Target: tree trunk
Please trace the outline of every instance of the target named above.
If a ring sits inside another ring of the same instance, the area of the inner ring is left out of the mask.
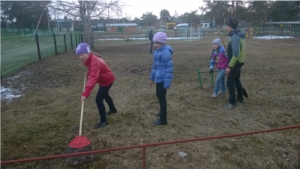
[[[91,49],[95,48],[94,47],[93,35],[92,30],[91,20],[90,17],[86,16],[82,18],[86,18],[82,21],[83,27],[83,41],[87,43],[91,46]]]
[[[92,26],[90,14],[89,10],[89,2],[81,1],[79,1],[80,5],[80,13],[82,20],[83,30],[82,35],[83,33],[83,42],[88,43],[90,45],[91,49],[94,49],[94,43],[93,39]]]

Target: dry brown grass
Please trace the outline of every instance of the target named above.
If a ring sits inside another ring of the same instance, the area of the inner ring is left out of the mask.
[[[168,126],[156,126],[151,123],[156,119],[154,115],[158,110],[158,103],[155,93],[155,88],[148,86],[152,57],[148,54],[149,48],[148,42],[127,42],[97,43],[95,52],[100,53],[117,77],[110,93],[119,112],[114,115],[108,116],[108,126],[98,131],[92,128],[100,120],[94,100],[98,87],[93,90],[92,94],[85,104],[83,128],[83,134],[90,139],[95,149],[103,149],[148,143],[221,135],[288,126],[300,124],[300,94],[299,49],[300,39],[282,40],[247,40],[247,60],[242,72],[242,83],[247,87],[250,97],[243,106],[239,104],[232,110],[226,110],[222,108],[227,102],[228,94],[215,100],[210,98],[213,91],[208,74],[202,74],[204,89],[200,90],[197,75],[198,68],[202,71],[208,71],[212,37],[208,37],[199,41],[169,41],[174,51],[173,59],[175,72],[175,77],[167,94],[168,106]],[[10,86],[20,89],[24,96],[7,104],[2,100],[1,115],[1,161],[8,160],[63,154],[68,144],[78,133],[78,129],[80,113],[80,98],[83,82],[83,76],[86,71],[81,62],[74,56],[74,52],[69,52],[34,63],[16,73],[24,72],[20,78],[7,78],[2,81],[2,87]],[[300,129],[289,130],[241,137],[153,147],[147,148],[147,169],[180,169],[184,168],[203,169],[296,169],[298,165],[298,153],[300,149]],[[138,149],[99,154],[86,168],[112,168],[116,169],[131,168],[142,168],[142,151]],[[2,168],[70,168],[62,160],[48,160],[31,163],[23,163],[16,165],[3,165]],[[185,158],[178,155],[179,150],[188,153]]]

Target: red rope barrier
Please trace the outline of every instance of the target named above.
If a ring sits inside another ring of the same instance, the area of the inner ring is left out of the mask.
[[[263,133],[278,131],[283,130],[291,129],[300,128],[300,125],[290,126],[279,128],[272,129],[268,129],[242,133],[232,134],[217,136],[212,136],[200,138],[195,138],[182,140],[153,143],[137,145],[133,146],[129,146],[114,148],[105,149],[101,150],[95,150],[91,151],[83,152],[68,154],[59,155],[42,157],[32,158],[23,159],[15,160],[1,161],[1,165],[4,164],[20,163],[25,162],[29,162],[42,160],[46,160],[59,158],[63,158],[67,157],[84,155],[95,154],[105,152],[117,151],[122,150],[139,148],[143,148],[143,154],[144,156],[146,146],[147,147],[156,146],[169,144],[173,144],[191,142],[208,140],[225,138],[242,136]],[[143,160],[143,165],[145,165],[144,162]]]

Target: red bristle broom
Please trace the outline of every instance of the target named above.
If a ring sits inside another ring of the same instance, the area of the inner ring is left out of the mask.
[[[84,102],[82,102],[81,111],[80,121],[79,136],[75,137],[68,145],[68,147],[66,151],[67,154],[80,152],[91,151],[92,149],[91,141],[86,137],[84,136],[82,136],[82,124],[83,116]],[[81,156],[74,156],[67,158],[67,163],[72,165],[76,165],[81,164],[91,159],[92,155],[83,155]],[[84,79],[83,91],[84,91],[86,82],[86,76]]]

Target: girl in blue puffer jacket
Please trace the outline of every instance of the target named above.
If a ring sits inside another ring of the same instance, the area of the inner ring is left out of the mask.
[[[161,118],[154,122],[155,125],[166,125],[167,123],[167,106],[166,97],[167,89],[170,88],[170,85],[173,78],[173,67],[172,56],[173,52],[172,48],[168,45],[166,44],[167,36],[164,32],[158,32],[154,35],[153,39],[155,51],[154,52],[154,61],[152,67],[150,78],[150,85],[151,87],[153,83],[156,83],[156,95],[159,101],[160,107],[160,111],[155,115],[160,117]]]

